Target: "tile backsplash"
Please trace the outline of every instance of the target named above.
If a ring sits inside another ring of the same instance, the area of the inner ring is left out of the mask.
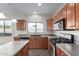
[[[75,31],[54,31],[53,33],[58,36],[60,36],[61,33],[73,34],[74,36],[74,38],[75,44],[79,45],[79,31],[77,30],[73,30]]]

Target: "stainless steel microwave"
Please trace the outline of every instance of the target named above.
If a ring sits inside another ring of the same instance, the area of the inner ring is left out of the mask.
[[[65,19],[64,18],[54,23],[54,30],[65,30]]]

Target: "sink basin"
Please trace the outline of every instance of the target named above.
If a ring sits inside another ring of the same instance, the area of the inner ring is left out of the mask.
[[[41,38],[41,35],[30,35],[33,36],[40,36]]]

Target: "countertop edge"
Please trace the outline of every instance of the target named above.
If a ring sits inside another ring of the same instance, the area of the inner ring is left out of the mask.
[[[13,56],[15,56],[23,47],[29,43],[29,39],[28,42],[24,44],[25,45],[21,47],[17,52],[12,55]]]
[[[0,46],[0,56],[16,56],[16,55],[25,46],[28,45],[29,42],[29,40],[25,40],[23,41],[22,39],[21,41],[11,41],[5,44]],[[17,44],[19,44],[18,46]],[[17,46],[16,46],[17,45]]]
[[[62,47],[58,44],[56,43],[57,46],[62,50],[63,50],[64,54],[65,52],[68,56],[72,56],[64,49],[62,48],[64,47]]]

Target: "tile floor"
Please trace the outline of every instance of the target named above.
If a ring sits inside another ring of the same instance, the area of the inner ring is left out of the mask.
[[[46,49],[29,49],[29,56],[50,56],[48,50]]]

